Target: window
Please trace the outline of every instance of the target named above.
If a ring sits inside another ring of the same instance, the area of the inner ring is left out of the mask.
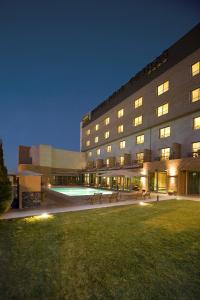
[[[99,139],[97,135],[95,138],[95,143],[98,143]]]
[[[88,152],[88,157],[91,157],[92,156],[92,152],[90,152],[92,151]]]
[[[157,87],[157,92],[158,96],[168,91],[169,89],[169,81],[167,81]]]
[[[198,75],[200,72],[200,61],[197,62],[192,65],[192,76]]]
[[[96,153],[98,156],[101,154],[101,150],[99,149],[98,150],[97,148]]]
[[[166,104],[163,105],[158,107],[157,110],[157,116],[159,117],[168,113],[169,106],[167,102]]]
[[[138,116],[140,117],[136,117],[134,120],[134,126],[137,126],[142,124],[142,116]]]
[[[104,135],[105,139],[108,139],[109,137],[109,131],[106,131]]]
[[[124,149],[125,147],[125,141],[120,141],[119,147],[121,148],[119,149]]]
[[[90,140],[87,140],[86,142],[86,146],[90,146]]]
[[[109,125],[110,123],[110,118],[108,116],[105,120],[105,125]]]
[[[86,132],[87,135],[90,135],[91,131],[89,128]]]
[[[142,152],[138,153],[136,153],[136,159],[138,163],[143,163],[144,161],[144,153]]]
[[[170,148],[164,148],[160,150],[160,159],[163,160],[168,160],[170,157]]]
[[[193,157],[196,157],[200,155],[200,142],[194,142],[193,144],[192,142],[192,147]]]
[[[96,124],[95,126],[95,130],[98,131],[99,129],[99,124]]]
[[[140,144],[144,143],[144,134],[142,135],[140,135],[136,137],[136,144]]]
[[[124,130],[123,125],[119,125],[118,128],[118,133],[123,133],[123,128]]]
[[[161,128],[159,132],[159,137],[161,138],[165,138],[170,136],[170,127],[168,126],[169,127]]]
[[[109,167],[110,161],[109,159],[110,158],[106,159],[106,166]]]
[[[122,109],[118,111],[118,118],[120,118],[124,116],[124,109]]]
[[[107,151],[109,154],[112,150],[112,149],[111,145],[108,145],[107,147]]]
[[[121,166],[124,165],[124,156],[120,156],[119,161]]]
[[[192,102],[195,102],[200,100],[200,88],[196,88],[198,89],[192,90],[191,94]]]
[[[196,129],[200,129],[200,116],[193,119],[193,129],[198,130]]]
[[[142,106],[143,102],[143,97],[141,97],[139,98],[134,101],[134,105],[135,109],[141,106]]]

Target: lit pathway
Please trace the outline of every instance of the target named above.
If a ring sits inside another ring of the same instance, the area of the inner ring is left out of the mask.
[[[157,200],[154,196],[153,198],[145,200],[125,200],[113,203],[91,204],[86,204],[68,207],[49,208],[36,210],[12,210],[0,217],[0,219],[11,219],[28,217],[40,215],[44,213],[53,214],[67,212],[71,212],[87,210],[94,209],[110,207],[119,206],[129,205],[134,204],[138,204],[141,202],[146,202],[144,203],[151,202],[156,202]],[[200,197],[179,197],[171,196],[165,195],[167,196],[159,196],[159,201],[175,199],[180,200],[189,200],[200,201]]]

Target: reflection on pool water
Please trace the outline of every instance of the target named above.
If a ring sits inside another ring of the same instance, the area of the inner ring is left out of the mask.
[[[112,191],[107,191],[107,190],[91,188],[83,187],[54,187],[49,189],[69,196],[78,196],[93,195],[94,193],[111,194],[112,194]]]

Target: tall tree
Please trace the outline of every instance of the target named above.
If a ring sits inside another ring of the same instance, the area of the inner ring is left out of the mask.
[[[1,139],[0,141],[0,214],[4,212],[10,208],[11,202],[11,186],[7,173],[7,169],[4,163],[3,148],[3,144]]]

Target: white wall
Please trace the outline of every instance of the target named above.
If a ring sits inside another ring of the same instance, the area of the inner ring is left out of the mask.
[[[48,145],[40,145],[38,146],[32,146],[31,149],[30,153],[32,158],[32,164],[38,166],[42,166],[55,168],[74,169],[80,169],[85,168],[86,164],[86,154],[81,152],[69,151],[60,149],[56,149]]]

